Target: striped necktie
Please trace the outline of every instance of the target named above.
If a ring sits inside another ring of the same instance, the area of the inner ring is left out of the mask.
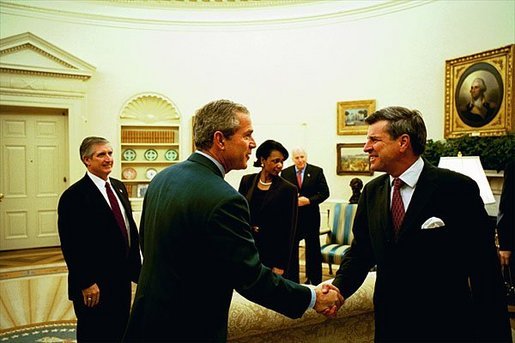
[[[400,178],[395,178],[393,182],[393,192],[391,209],[393,226],[395,235],[398,235],[401,226],[404,218],[405,212],[404,206],[400,192],[400,188],[405,184]]]

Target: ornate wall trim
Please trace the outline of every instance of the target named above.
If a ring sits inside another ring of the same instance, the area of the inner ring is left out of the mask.
[[[155,93],[143,93],[135,96],[130,99],[123,105],[120,117],[122,119],[140,121],[146,123],[153,123],[170,120],[177,120],[181,118],[176,107],[169,99],[162,95]]]
[[[28,32],[1,39],[0,40],[0,71],[4,73],[44,76],[64,78],[70,78],[82,80],[87,80],[92,76],[96,69],[95,67],[33,34]]]

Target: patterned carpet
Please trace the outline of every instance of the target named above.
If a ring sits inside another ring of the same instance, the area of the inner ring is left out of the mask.
[[[20,327],[8,330],[0,330],[0,342],[18,343],[49,342],[76,342],[75,323],[74,321],[65,321],[61,322],[41,324],[35,324],[23,327]]]

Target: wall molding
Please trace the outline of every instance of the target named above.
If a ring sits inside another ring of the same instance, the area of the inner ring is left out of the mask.
[[[385,15],[406,10],[436,1],[437,0],[381,0],[359,1],[265,1],[261,2],[227,1],[162,1],[133,1],[115,0],[98,2],[92,1],[72,1],[60,2],[58,8],[52,1],[40,1],[0,0],[0,11],[6,14],[26,16],[51,20],[101,26],[136,29],[157,30],[197,29],[204,30],[218,28],[254,29],[259,28],[278,28],[295,24],[327,24],[333,22],[352,21]]]
[[[156,93],[140,93],[142,94],[135,95],[124,104],[119,119],[140,121],[146,123],[154,123],[164,121],[180,119],[180,115],[176,107],[171,100],[164,96]]]

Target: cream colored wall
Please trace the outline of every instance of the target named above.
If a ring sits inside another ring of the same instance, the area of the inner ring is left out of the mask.
[[[445,60],[515,43],[515,1],[434,1],[408,10],[352,21],[286,24],[280,27],[202,28],[169,27],[154,30],[90,25],[74,21],[45,19],[43,15],[37,18],[0,13],[0,38],[29,31],[95,66],[98,70],[88,82],[87,121],[81,121],[76,133],[102,135],[119,142],[118,116],[124,103],[137,93],[156,92],[171,98],[182,116],[182,156],[190,153],[190,119],[195,110],[209,101],[220,98],[228,98],[246,105],[252,111],[257,142],[270,138],[278,140],[289,148],[300,144],[307,148],[310,161],[324,168],[333,199],[347,199],[350,195],[349,181],[353,176],[336,176],[336,143],[364,142],[365,136],[336,136],[336,102],[345,100],[376,99],[378,108],[391,105],[399,105],[419,109],[425,116],[430,138],[443,139]],[[242,174],[253,172],[254,168],[230,173],[226,179],[236,187]],[[71,175],[77,179],[84,171],[78,159],[72,165]],[[70,150],[75,151],[79,148],[71,145]],[[114,175],[121,175],[118,167]]]

